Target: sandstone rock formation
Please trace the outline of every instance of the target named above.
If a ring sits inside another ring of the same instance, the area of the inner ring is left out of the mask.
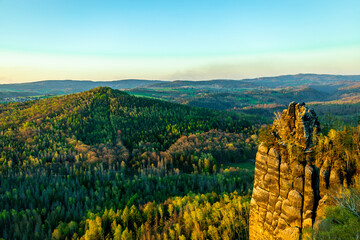
[[[286,240],[299,239],[304,229],[312,227],[317,220],[317,213],[321,211],[327,200],[327,191],[330,184],[341,184],[341,180],[337,171],[331,171],[331,166],[325,162],[318,166],[315,164],[313,150],[314,144],[312,139],[314,134],[318,134],[319,130],[319,124],[315,112],[307,108],[304,103],[298,104],[293,102],[289,105],[288,109],[283,111],[282,115],[277,116],[271,129],[274,137],[274,143],[262,143],[259,147],[256,159],[254,188],[251,203],[249,230],[250,240],[273,239],[282,239]]]

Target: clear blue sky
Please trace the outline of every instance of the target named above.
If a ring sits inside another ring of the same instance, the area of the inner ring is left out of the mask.
[[[47,79],[79,79],[110,80],[128,78],[167,79],[185,79],[240,78],[305,72],[347,74],[360,74],[360,1],[356,0],[302,0],[272,1],[266,0],[210,1],[194,1],[181,0],[145,1],[137,0],[115,1],[97,0],[0,0],[0,83],[32,81]]]

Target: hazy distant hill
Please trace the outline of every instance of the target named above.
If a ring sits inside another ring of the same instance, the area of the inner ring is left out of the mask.
[[[185,80],[178,80],[169,82],[165,82],[155,83],[147,86],[147,88],[181,88],[186,87],[207,88],[255,88],[259,87],[257,85],[246,80],[227,80],[217,79],[215,80],[191,81]]]
[[[348,86],[360,81],[360,75],[338,75],[316,74],[298,74],[296,75],[287,75],[271,77],[264,77],[251,79],[235,80],[222,80],[222,79],[203,81],[190,81],[180,80],[169,82],[154,83],[154,84],[147,86],[147,88],[183,88],[185,87],[218,88],[278,88],[295,87],[316,86],[333,85],[339,87]]]
[[[24,96],[47,95],[45,94],[56,95],[74,93],[90,90],[90,89],[102,86],[105,87],[110,87],[116,89],[126,89],[138,87],[161,82],[162,81],[148,80],[126,79],[128,80],[106,81],[92,81],[70,80],[48,80],[28,83],[12,84],[0,84],[0,98],[5,97],[19,97]]]
[[[185,81],[161,82],[128,90],[131,94],[156,98],[186,104],[192,106],[202,107],[214,109],[228,110],[272,117],[274,112],[282,110],[291,101],[313,103],[314,108],[322,115],[330,113],[343,118],[348,122],[352,122],[357,116],[360,103],[360,75],[355,75],[351,76],[333,75],[299,74],[297,75],[291,75],[239,80]],[[336,105],[343,105],[340,107]]]
[[[117,89],[122,89],[143,88],[150,89],[173,88],[193,88],[219,90],[230,89],[252,89],[279,88],[294,87],[299,88],[309,86],[319,91],[332,92],[339,88],[350,87],[360,82],[360,75],[338,75],[299,74],[295,75],[288,75],[272,77],[266,77],[250,79],[236,80],[218,79],[214,80],[196,81],[179,80],[173,81],[145,80],[135,79],[131,79],[111,81],[92,81],[70,80],[48,80],[28,83],[14,84],[0,84],[0,93],[8,92],[7,96],[21,96],[38,95],[51,94],[55,95],[73,93],[89,90],[96,87],[102,86]]]
[[[296,74],[298,75],[289,75],[238,80],[219,79],[215,80],[198,81],[178,80],[174,81],[140,80],[135,79],[112,81],[104,81],[100,82],[96,81],[52,80],[29,83],[17,84],[6,84],[0,85],[0,101],[7,102],[15,101],[19,102],[23,101],[37,99],[29,96],[54,95],[59,95],[86,91],[96,87],[103,86],[115,89],[124,89],[132,95],[150,97],[185,104],[192,106],[209,108],[212,109],[237,111],[264,115],[264,109],[270,117],[276,109],[281,109],[287,104],[292,101],[303,102],[313,102],[317,104],[356,104],[360,102],[360,75]],[[355,117],[357,109],[357,106],[352,112]],[[335,113],[326,108],[326,112]]]
[[[274,77],[266,77],[251,79],[245,79],[244,81],[250,82],[260,86],[272,88],[298,87],[304,86],[321,85],[351,85],[352,82],[356,82],[360,81],[360,75],[339,75],[317,74],[299,74],[295,75],[286,75]]]

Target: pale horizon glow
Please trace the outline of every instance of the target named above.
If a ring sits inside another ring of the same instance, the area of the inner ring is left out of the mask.
[[[239,79],[303,73],[354,75],[360,74],[360,31],[360,3],[356,1],[294,1],[290,3],[286,1],[199,1],[195,3],[191,1],[172,2],[168,1],[135,1],[131,3],[127,1],[86,1],[0,0],[0,84],[27,82],[45,80],[60,80],[67,79],[100,81],[130,79],[176,80]]]

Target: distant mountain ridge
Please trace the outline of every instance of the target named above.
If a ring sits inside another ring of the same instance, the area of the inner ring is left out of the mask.
[[[360,75],[341,75],[319,74],[298,74],[294,75],[287,75],[272,77],[264,77],[252,79],[244,79],[244,81],[254,82],[254,83],[272,88],[277,87],[289,87],[305,85],[306,86],[320,84],[318,85],[331,84],[343,84],[347,82],[355,82],[360,81]]]
[[[162,82],[153,84],[148,86],[149,88],[172,87],[201,86],[215,86],[229,88],[241,88],[245,87],[252,88],[277,88],[296,87],[300,87],[316,85],[342,85],[347,86],[351,83],[360,81],[360,75],[340,75],[318,74],[297,74],[295,75],[284,75],[272,77],[263,77],[248,79],[236,80],[224,79],[220,79],[197,81],[179,80],[168,82]]]
[[[298,74],[294,75],[286,75],[271,77],[262,77],[258,78],[237,80],[223,79],[194,81],[184,80],[167,81],[155,80],[131,79],[108,81],[72,80],[48,80],[28,83],[8,84],[0,84],[0,101],[11,98],[47,95],[58,95],[82,92],[98,87],[109,87],[115,89],[126,89],[135,94],[151,97],[154,91],[160,92],[165,91],[177,92],[180,94],[187,89],[197,89],[198,91],[223,92],[237,92],[245,90],[257,90],[276,89],[293,88],[297,89],[310,88],[328,94],[332,94],[341,89],[351,89],[359,85],[360,79],[360,75],[340,75],[318,74]],[[151,91],[149,94],[145,91]]]
[[[0,84],[0,92],[12,92],[15,96],[17,92],[29,93],[33,95],[38,95],[49,94],[54,95],[74,93],[85,91],[98,87],[110,87],[116,89],[126,89],[133,88],[150,84],[157,83],[161,81],[153,80],[127,79],[124,80],[106,81],[75,80],[47,80],[35,82],[26,83],[8,84]]]

